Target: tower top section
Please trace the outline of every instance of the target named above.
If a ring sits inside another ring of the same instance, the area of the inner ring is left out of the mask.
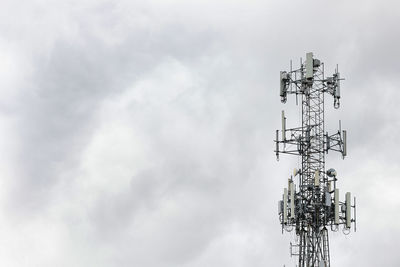
[[[280,71],[280,92],[281,102],[286,103],[288,94],[294,94],[297,96],[303,94],[309,94],[310,90],[315,82],[322,83],[321,91],[331,94],[334,98],[334,108],[340,108],[340,80],[342,80],[337,66],[334,73],[331,77],[324,77],[324,64],[318,59],[314,58],[313,53],[311,52],[306,54],[306,60],[304,63],[300,60],[300,68],[293,70],[291,62],[290,71]]]
[[[317,161],[322,167],[325,162],[325,156],[330,150],[341,152],[343,159],[347,154],[347,144],[346,140],[347,134],[346,130],[342,130],[339,122],[339,129],[336,133],[330,134],[325,131],[324,111],[325,107],[325,92],[333,97],[333,104],[335,108],[339,108],[341,95],[340,92],[340,74],[337,66],[332,76],[325,77],[324,63],[314,57],[312,52],[307,53],[305,63],[300,59],[300,67],[296,69],[292,69],[292,61],[290,64],[290,71],[280,71],[280,92],[281,102],[286,103],[289,94],[295,95],[296,99],[296,103],[301,102],[301,109],[302,126],[291,128],[286,127],[286,118],[283,110],[282,113],[282,126],[281,135],[276,131],[276,147],[275,151],[278,159],[280,153],[311,157],[318,155]]]

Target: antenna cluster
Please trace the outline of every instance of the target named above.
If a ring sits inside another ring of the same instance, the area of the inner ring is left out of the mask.
[[[290,66],[290,71],[280,71],[280,92],[281,102],[286,103],[288,94],[295,95],[297,104],[301,100],[301,111],[302,125],[294,128],[287,128],[285,114],[282,110],[282,131],[276,130],[275,151],[278,160],[280,154],[289,154],[299,156],[301,160],[301,168],[296,168],[288,180],[288,186],[284,190],[283,197],[278,206],[280,222],[283,230],[290,232],[294,230],[296,234],[296,242],[290,244],[291,256],[298,256],[299,267],[330,267],[330,262],[328,230],[337,231],[341,228],[344,234],[348,234],[353,223],[356,231],[356,199],[354,198],[352,203],[351,192],[346,192],[344,202],[340,200],[339,190],[337,186],[337,171],[332,168],[325,171],[325,154],[332,150],[340,153],[344,159],[347,154],[347,131],[342,129],[339,121],[339,130],[332,134],[325,132],[324,116],[325,92],[333,97],[333,104],[336,109],[340,107],[340,76],[337,66],[333,75],[325,78],[324,69],[324,63],[313,57],[313,53],[307,53],[305,62],[300,61],[300,68],[293,70],[291,61]]]

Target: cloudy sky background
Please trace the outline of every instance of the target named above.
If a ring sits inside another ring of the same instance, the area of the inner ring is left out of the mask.
[[[298,109],[291,98],[286,105],[281,104],[278,93],[279,71],[288,69],[290,58],[296,63],[310,51],[324,62],[327,73],[332,73],[337,63],[343,76],[341,109],[333,110],[333,101],[329,99],[326,106],[327,130],[336,131],[339,118],[348,133],[348,156],[344,162],[338,154],[329,153],[327,167],[337,168],[341,192],[350,191],[357,196],[358,230],[347,237],[338,232],[330,235],[332,266],[400,266],[400,258],[397,248],[400,237],[399,148],[396,142],[400,126],[398,76],[400,69],[400,5],[395,1],[149,1],[1,1],[0,9],[0,266],[133,266],[148,267],[171,266],[193,267],[294,266],[295,260],[288,255],[292,234],[281,234],[277,213],[277,201],[298,159],[286,155],[277,163],[273,151],[274,130],[280,127],[280,111],[285,108],[289,127],[299,125]]]

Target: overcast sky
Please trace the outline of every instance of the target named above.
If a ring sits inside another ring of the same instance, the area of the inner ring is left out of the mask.
[[[172,1],[1,1],[0,9],[0,266],[46,266],[228,267],[295,266],[295,260],[288,255],[293,233],[281,233],[277,212],[277,203],[289,176],[298,163],[297,158],[283,155],[278,163],[273,152],[274,129],[280,128],[280,111],[286,109],[289,127],[299,126],[298,110],[293,99],[281,105],[279,95],[279,71],[288,69],[290,58],[297,67],[300,58],[310,51],[325,64],[326,74],[332,74],[337,63],[343,77],[341,109],[335,110],[330,96],[326,102],[327,129],[333,134],[342,118],[342,127],[348,130],[348,157],[343,161],[339,154],[329,153],[326,166],[337,169],[341,192],[351,191],[357,198],[357,232],[347,236],[337,232],[330,235],[331,266],[400,267],[398,248],[400,238],[399,153],[398,135],[400,124],[398,79],[400,70],[400,4],[396,1]]]

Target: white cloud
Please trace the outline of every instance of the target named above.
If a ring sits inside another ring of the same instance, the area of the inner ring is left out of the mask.
[[[276,202],[297,159],[284,157],[276,164],[273,152],[274,129],[279,127],[279,111],[286,108],[291,125],[297,122],[297,110],[292,100],[284,106],[279,103],[277,76],[280,70],[288,67],[289,59],[296,60],[312,49],[330,71],[338,62],[344,78],[342,108],[334,112],[328,99],[328,129],[334,129],[338,118],[349,131],[349,157],[344,161],[329,153],[328,165],[335,167],[340,175],[340,188],[354,193],[358,198],[359,207],[358,232],[348,238],[338,234],[331,235],[332,262],[341,266],[375,266],[385,258],[388,266],[397,266],[399,261],[394,251],[400,230],[395,213],[399,205],[396,193],[399,156],[395,147],[399,119],[396,111],[397,35],[398,3],[370,1],[360,3],[307,1],[303,3],[247,1],[196,2],[192,1],[152,1],[144,3],[125,1],[72,1],[60,3],[49,1],[36,1],[25,4],[8,1],[0,11],[0,84],[2,95],[0,102],[1,141],[0,172],[1,264],[7,266],[254,266],[289,265],[288,245],[291,235],[281,235],[276,212]]]

